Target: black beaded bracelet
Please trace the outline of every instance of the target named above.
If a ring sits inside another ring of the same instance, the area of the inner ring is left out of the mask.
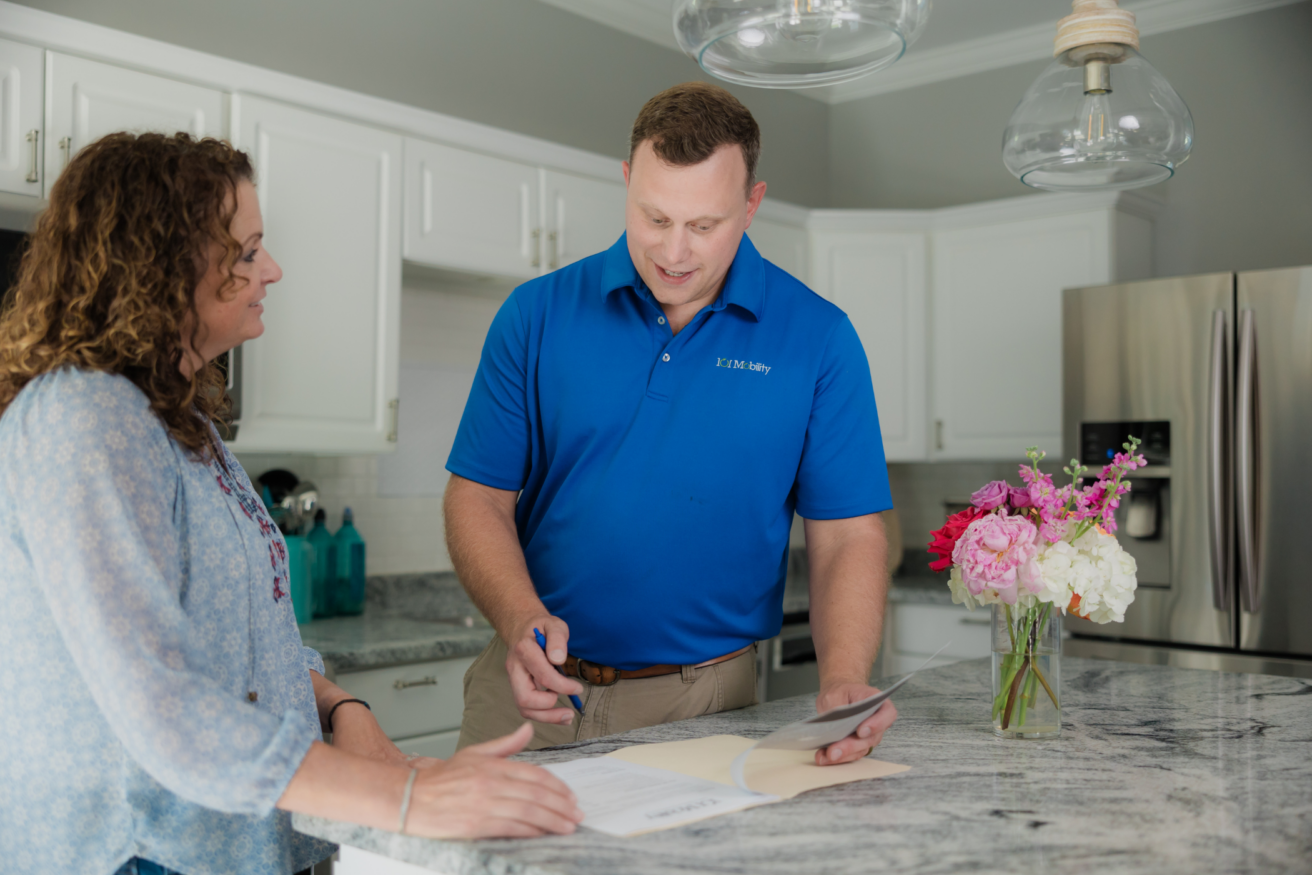
[[[345,704],[352,703],[358,703],[364,705],[367,709],[371,710],[370,706],[363,700],[356,698],[348,698],[339,701],[331,708],[327,720],[327,730],[330,735],[333,731],[333,716],[337,708]]]

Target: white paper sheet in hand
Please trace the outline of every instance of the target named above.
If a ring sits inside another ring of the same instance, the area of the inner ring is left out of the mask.
[[[788,725],[762,738],[754,745],[737,756],[731,766],[731,775],[737,787],[750,792],[743,775],[748,756],[756,749],[813,750],[825,747],[851,735],[859,725],[875,713],[892,694],[918,671],[926,666],[949,645],[945,644],[919,667],[901,678],[887,688],[870,697]]]
[[[544,766],[574,791],[585,817],[582,826],[615,836],[627,836],[668,828],[718,815],[778,801],[779,797],[740,789],[662,769],[644,766],[608,757],[593,757]]]

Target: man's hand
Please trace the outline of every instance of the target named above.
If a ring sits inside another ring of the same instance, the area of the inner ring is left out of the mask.
[[[853,734],[815,753],[816,765],[832,765],[854,761],[865,757],[879,744],[883,734],[897,718],[897,712],[891,700],[886,700],[873,714],[859,725]],[[878,689],[865,684],[855,683],[842,683],[822,690],[817,699],[817,712],[822,714],[840,706],[860,701],[878,693]]]
[[[533,736],[531,726],[525,722],[514,734],[462,749],[449,760],[420,772],[416,777],[411,804],[405,826],[408,834],[437,838],[532,837],[551,833],[570,834],[584,817],[574,795],[564,783],[541,767],[505,759],[523,749]]]
[[[556,707],[559,695],[580,695],[584,690],[579,682],[560,673],[555,666],[563,665],[566,660],[569,634],[568,626],[563,620],[543,613],[520,624],[517,631],[507,642],[509,647],[506,665],[513,693],[521,715],[530,720],[553,724],[568,725],[574,720],[574,709]],[[538,645],[533,630],[540,629],[547,639],[546,652]]]

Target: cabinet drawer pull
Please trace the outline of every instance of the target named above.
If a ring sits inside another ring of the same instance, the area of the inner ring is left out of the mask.
[[[560,252],[558,233],[554,231],[549,233],[548,237],[550,257],[549,267],[552,270],[559,268]]]
[[[30,170],[25,178],[25,182],[34,183],[39,181],[38,169],[39,163],[39,150],[38,146],[39,134],[39,130],[33,129],[26,134],[27,143],[31,144],[31,151]]]
[[[542,245],[540,229],[535,229],[531,232],[531,236],[533,243],[533,254],[530,266],[536,268],[540,267],[541,261],[541,251]]]
[[[430,676],[425,677],[414,681],[407,681],[399,679],[394,681],[393,687],[398,690],[402,690],[413,687],[426,686],[436,686],[438,683],[437,678]]]
[[[964,625],[970,625],[991,626],[992,622],[991,618],[981,617],[963,617],[959,619],[959,624]]]
[[[58,146],[62,156],[62,167],[66,168],[71,158],[72,137],[63,137],[58,142]]]

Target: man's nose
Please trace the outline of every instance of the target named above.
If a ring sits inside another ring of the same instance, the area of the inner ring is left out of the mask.
[[[669,230],[662,241],[662,256],[665,262],[662,266],[670,268],[683,264],[691,255],[689,233],[686,227],[674,227]]]

